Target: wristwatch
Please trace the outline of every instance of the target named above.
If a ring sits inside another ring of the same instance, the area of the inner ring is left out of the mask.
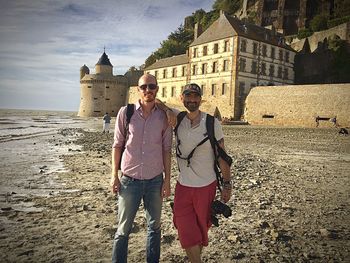
[[[231,188],[232,186],[230,179],[229,181],[223,181],[223,187],[226,188]]]

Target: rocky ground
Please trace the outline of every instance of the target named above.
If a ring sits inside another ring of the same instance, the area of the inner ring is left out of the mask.
[[[203,262],[350,262],[350,136],[340,136],[335,129],[272,128],[244,126],[225,126],[225,145],[233,159],[232,174],[234,185],[233,195],[229,204],[233,210],[233,215],[229,218],[219,217],[220,226],[211,228],[209,246],[203,250]],[[64,129],[60,132],[66,139],[55,143],[68,145],[73,142],[82,146],[81,150],[71,149],[75,154],[61,156],[69,171],[58,175],[65,191],[47,198],[37,197],[18,198],[14,192],[7,196],[9,207],[2,207],[1,214],[9,220],[6,225],[0,227],[0,262],[110,262],[112,240],[116,226],[116,197],[111,195],[108,187],[110,174],[110,152],[112,135],[86,131],[79,129]],[[164,202],[162,221],[162,245],[161,262],[188,262],[179,244],[176,232],[172,224],[172,215],[170,207],[172,196]],[[135,222],[129,243],[129,262],[145,262],[145,247],[146,225],[141,207]],[[26,202],[34,204],[35,210],[21,212],[10,208],[15,202]],[[175,185],[176,167],[174,158],[172,167],[173,175],[172,184]]]

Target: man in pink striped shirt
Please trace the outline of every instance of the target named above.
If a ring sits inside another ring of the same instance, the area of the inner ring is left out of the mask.
[[[142,199],[145,207],[148,229],[147,244],[146,248],[147,254],[147,262],[159,262],[161,233],[160,222],[162,202],[162,198],[170,196],[170,176],[172,132],[167,120],[165,112],[158,108],[155,103],[155,99],[159,88],[155,77],[149,74],[145,74],[139,79],[138,88],[140,99],[135,105],[134,113],[130,121],[127,134],[125,134],[126,116],[126,107],[122,107],[118,113],[115,128],[113,149],[112,152],[112,175],[111,182],[112,192],[119,195],[118,202],[118,228],[114,239],[112,257],[112,262],[127,262],[128,241],[134,219]],[[118,178],[118,169],[120,161],[122,175]],[[123,145],[125,145],[125,150],[122,152]]]

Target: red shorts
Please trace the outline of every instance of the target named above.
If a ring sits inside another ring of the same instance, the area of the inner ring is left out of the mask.
[[[215,198],[217,181],[215,181],[206,187],[190,187],[184,186],[179,183],[176,184],[174,203],[174,213],[173,222],[178,231],[179,238],[182,248],[186,249],[197,245],[206,246],[208,245],[208,230],[211,225],[211,204]]]

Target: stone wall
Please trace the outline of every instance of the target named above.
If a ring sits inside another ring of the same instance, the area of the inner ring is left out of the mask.
[[[316,50],[320,42],[322,43],[326,37],[326,39],[335,35],[339,36],[342,40],[346,40],[349,44],[350,42],[350,22],[346,23],[342,24],[327,30],[319,31],[321,32],[316,32],[311,36],[306,39],[308,40],[310,47],[310,51],[313,52]],[[294,50],[298,51],[302,51],[305,42],[305,38],[300,40],[296,38],[292,40],[291,46]]]
[[[350,84],[324,84],[322,85],[267,86],[256,87],[252,89],[246,100],[245,117],[250,124],[257,125],[289,126],[308,127],[316,127],[316,118],[318,115],[321,119],[319,127],[331,127],[332,125],[328,118],[332,118],[336,116],[339,126],[350,127]]]

